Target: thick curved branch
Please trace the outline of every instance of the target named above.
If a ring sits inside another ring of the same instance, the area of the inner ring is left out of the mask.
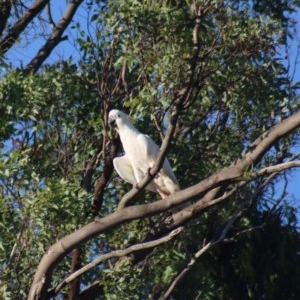
[[[260,161],[260,159],[277,141],[294,131],[300,126],[300,111],[286,119],[258,137],[252,144],[249,151],[243,154],[233,163],[227,168],[225,168],[197,184],[189,188],[182,191],[182,192],[190,194],[192,188],[196,194],[201,195],[201,191],[204,186],[210,186],[211,190],[199,201],[183,210],[171,216],[171,220],[166,220],[166,228],[162,228],[163,232],[168,229],[169,230],[180,225],[208,207],[216,204],[215,199],[220,189],[220,187],[212,188],[217,185],[220,186],[220,181],[223,181],[223,187],[227,180],[227,184],[236,181],[243,180],[242,178],[246,169],[253,166]],[[183,199],[187,199],[186,195],[182,195],[182,203],[188,201]],[[269,170],[264,168],[261,172],[266,172]],[[276,166],[272,167],[273,171]],[[260,177],[264,174],[260,173]],[[202,194],[207,191],[205,189]],[[272,169],[269,169],[270,174]],[[179,191],[176,195],[180,193]],[[166,200],[170,198],[169,196]]]
[[[102,262],[111,258],[116,257],[121,257],[126,256],[136,251],[143,249],[153,248],[165,243],[169,242],[172,238],[182,232],[183,228],[180,227],[170,232],[168,235],[163,237],[156,240],[131,246],[123,250],[118,250],[112,251],[106,254],[104,254],[99,257],[75,272],[71,274],[71,275],[58,285],[56,287],[53,291],[52,295],[52,297],[56,295],[63,287],[77,278],[89,270],[100,264]]]
[[[153,215],[167,210],[190,200],[199,198],[202,195],[212,193],[221,185],[246,180],[243,176],[245,170],[257,163],[259,158],[271,148],[276,141],[297,129],[300,125],[300,111],[283,121],[264,134],[255,141],[251,150],[243,155],[230,166],[219,171],[195,185],[171,195],[163,200],[152,203],[126,207],[87,225],[75,232],[65,237],[50,247],[42,259],[36,272],[31,288],[28,299],[40,299],[44,297],[50,283],[53,269],[64,257],[68,253],[78,246],[105,231],[131,220],[138,219]],[[190,210],[189,207],[183,210],[185,213],[180,212],[174,215],[173,222],[179,225],[193,218],[196,213],[198,213],[210,205],[210,201],[204,202]]]
[[[300,110],[289,117],[285,119],[280,123],[273,127],[269,130],[265,132],[256,139],[249,147],[250,151],[244,154],[231,165],[240,165],[240,167],[245,168],[248,164],[248,166],[255,165],[268,150],[280,139],[289,134],[300,126]]]
[[[1,40],[0,45],[0,54],[2,55],[6,53],[14,44],[18,39],[20,35],[25,29],[30,22],[40,13],[50,0],[38,0],[33,3],[20,19],[11,27],[7,35]],[[9,2],[11,1],[6,1]]]
[[[62,17],[53,31],[51,35],[45,44],[41,48],[36,56],[32,60],[28,65],[25,70],[25,74],[31,72],[36,72],[40,67],[44,61],[48,58],[52,51],[57,45],[60,41],[67,39],[67,37],[62,37],[63,32],[65,31],[69,24],[72,20],[74,15],[81,4],[84,0],[73,0],[75,1],[70,1]],[[46,3],[50,1],[41,1]]]

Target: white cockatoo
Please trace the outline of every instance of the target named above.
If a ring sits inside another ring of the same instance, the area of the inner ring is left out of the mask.
[[[149,169],[153,167],[159,152],[159,148],[151,138],[147,135],[143,134],[136,129],[131,122],[126,114],[121,111],[114,109],[109,112],[109,119],[108,121],[111,126],[115,126],[119,134],[125,154],[124,156],[114,158],[113,163],[117,172],[122,179],[134,185],[141,181],[148,173]],[[164,163],[160,171],[146,187],[147,190],[158,193],[162,198],[166,197],[180,189],[178,182],[172,170],[169,160],[165,158]]]

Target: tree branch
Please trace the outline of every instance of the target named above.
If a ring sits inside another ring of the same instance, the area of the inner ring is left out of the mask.
[[[0,43],[0,52],[1,56],[5,54],[14,44],[16,42],[20,35],[25,29],[29,23],[33,20],[36,15],[40,13],[50,0],[36,0],[24,14],[11,28],[8,33],[2,40]],[[9,2],[11,1],[6,1]]]
[[[63,259],[66,254],[76,247],[82,244],[88,240],[109,229],[117,226],[131,220],[138,219],[156,214],[170,209],[190,200],[198,198],[205,193],[213,195],[218,187],[222,185],[227,185],[233,182],[243,181],[247,180],[243,176],[245,170],[258,162],[259,158],[271,148],[276,141],[290,133],[300,126],[300,112],[297,112],[274,127],[266,133],[261,135],[253,144],[254,145],[251,150],[243,155],[230,166],[219,171],[195,185],[183,190],[177,192],[162,200],[151,203],[126,207],[87,225],[75,232],[65,237],[50,247],[42,259],[37,269],[30,291],[28,300],[44,298],[51,279],[53,270],[57,263]],[[203,205],[194,207],[194,211],[188,214],[182,213],[176,214],[177,218],[172,220],[180,224],[189,220],[195,215],[210,205],[209,201],[203,203]],[[182,210],[186,212],[189,208]]]
[[[1,36],[6,26],[8,18],[9,18],[11,10],[12,4],[12,2],[10,1],[3,1],[1,2],[0,11],[0,36]]]
[[[264,175],[276,173],[289,169],[295,168],[296,167],[300,167],[300,161],[288,161],[286,162],[272,166],[266,167],[252,174],[251,177],[253,179]]]
[[[108,158],[104,158],[104,165],[102,174],[100,178],[96,181],[93,196],[92,209],[92,213],[94,217],[97,216],[102,206],[105,187],[106,187],[112,175],[114,170],[113,165],[113,159],[116,155],[118,149],[119,143],[116,138],[111,142],[110,154]],[[106,145],[104,144],[102,148],[102,152],[104,153]],[[103,140],[105,141],[106,139],[104,136]]]
[[[54,297],[63,287],[77,278],[84,273],[100,264],[102,262],[111,258],[116,257],[121,257],[126,256],[133,252],[143,249],[146,249],[156,247],[161,244],[169,242],[172,238],[182,232],[184,228],[180,227],[171,232],[167,235],[163,237],[156,240],[131,246],[126,249],[122,250],[118,250],[112,251],[106,254],[104,254],[99,257],[92,262],[86,265],[77,271],[73,273],[62,282],[56,286],[50,294]]]
[[[52,51],[57,45],[60,41],[67,39],[67,37],[62,37],[63,32],[65,31],[69,24],[71,22],[76,11],[83,1],[84,0],[73,0],[75,1],[70,1],[62,17],[53,31],[51,35],[45,44],[41,48],[38,53],[31,61],[27,66],[24,72],[26,74],[30,72],[36,72],[40,67],[44,61],[48,58]],[[41,1],[46,3],[47,1]]]
[[[300,111],[299,111],[286,119],[258,137],[249,148],[250,150],[241,155],[239,158],[228,167],[219,171],[195,185],[182,191],[177,192],[176,196],[180,195],[183,203],[193,198],[186,195],[192,193],[191,188],[198,196],[211,189],[210,193],[213,195],[206,194],[199,204],[191,208],[187,208],[186,210],[193,214],[200,212],[206,207],[209,206],[209,202],[214,198],[217,193],[218,189],[213,190],[212,188],[215,187],[220,186],[219,182],[228,183],[238,181],[243,181],[244,170],[255,165],[266,152],[280,139],[284,137],[300,127]],[[177,226],[185,220],[176,220],[175,216],[176,216],[182,219],[183,215],[179,213],[174,215],[173,222],[178,222]],[[211,187],[207,189],[203,187]],[[167,200],[172,197],[171,196],[167,198]]]
[[[51,9],[50,4],[49,2],[46,7],[47,15],[48,16],[48,20],[53,30],[56,26],[54,21],[53,21]]]
[[[285,195],[285,190],[287,185],[287,181],[283,190],[282,195],[277,199],[273,207],[269,213],[266,219],[263,223],[258,226],[252,227],[237,233],[232,237],[225,239],[227,233],[235,220],[240,217],[241,213],[245,206],[246,202],[245,202],[243,207],[238,210],[228,223],[217,240],[209,243],[199,250],[186,266],[175,278],[165,293],[160,299],[163,300],[168,298],[176,286],[190,270],[199,258],[206,252],[221,242],[229,242],[242,235],[251,231],[263,228],[267,224],[270,217],[274,212],[279,203],[282,201]],[[300,161],[287,161],[289,162],[282,163],[275,166],[266,167],[251,175],[251,178],[256,178],[267,174],[271,174],[258,189],[259,192],[255,193],[251,198],[257,198],[257,194],[261,192],[266,186],[274,177],[277,173],[295,167],[300,167]],[[238,186],[244,185],[246,181],[240,183],[228,192],[224,193],[221,197],[211,200],[211,205],[215,204],[222,201],[230,196],[237,190]],[[299,152],[291,158],[294,159],[299,156]],[[247,202],[253,202],[253,199]]]
[[[81,268],[82,262],[81,255],[82,257],[82,251],[81,247],[79,247],[72,250],[71,267],[70,273],[75,273],[77,270]],[[78,280],[74,280],[76,281],[71,282],[68,288],[68,299],[73,300],[73,299],[77,299],[80,291],[80,281]]]

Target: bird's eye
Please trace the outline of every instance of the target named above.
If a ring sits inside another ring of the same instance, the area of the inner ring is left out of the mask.
[[[117,116],[118,117],[120,117],[119,113]]]

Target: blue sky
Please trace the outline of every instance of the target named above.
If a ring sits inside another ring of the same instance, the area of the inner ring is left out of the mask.
[[[296,31],[295,38],[297,37],[297,39],[290,41],[290,47],[289,51],[290,61],[290,75],[293,76],[293,83],[300,82],[300,56],[298,57],[300,49],[299,47],[300,43],[300,10],[293,14],[293,17],[297,23],[296,27]],[[289,178],[289,182],[287,190],[288,193],[287,198],[290,200],[295,201],[295,205],[300,208],[300,172],[299,168],[291,172],[292,173],[287,177]],[[294,153],[300,152],[300,145],[299,145],[293,149]],[[300,213],[298,215],[300,218]]]
[[[8,52],[8,58],[14,66],[19,66],[21,61],[25,66],[34,56],[39,48],[44,42],[42,39],[34,39],[29,36],[28,41],[24,47],[21,47],[22,42]],[[60,59],[65,59],[72,56],[75,62],[77,60],[81,57],[78,49],[74,48],[74,42],[78,36],[78,30],[75,28],[69,28],[66,33],[69,40],[61,42],[56,48],[46,62],[50,64]],[[290,59],[290,74],[293,78],[294,83],[296,82],[300,82],[300,57],[297,57],[299,40],[290,41],[289,55]],[[287,199],[292,200],[294,204],[299,206],[300,194],[300,169],[292,171],[288,176],[289,180]],[[52,12],[54,22],[58,22],[59,19],[66,6],[67,1],[63,1],[56,3],[54,2],[55,7],[53,7]],[[82,8],[79,8],[75,16],[74,23],[77,22],[85,26],[86,16],[85,10],[86,4],[83,4]],[[297,20],[300,20],[300,11],[299,11],[292,16]],[[48,26],[44,27],[45,36],[50,32],[51,28]],[[298,21],[297,28],[298,36],[300,36],[300,25]],[[300,152],[300,145],[292,150],[296,152]],[[278,196],[282,187],[278,184]],[[45,18],[48,18],[44,15],[41,15]]]

